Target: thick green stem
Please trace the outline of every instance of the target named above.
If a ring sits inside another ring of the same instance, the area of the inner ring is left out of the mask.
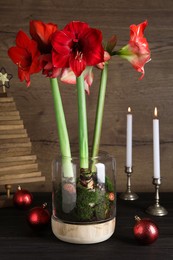
[[[88,159],[89,154],[88,153],[88,133],[87,120],[86,103],[85,88],[84,83],[84,79],[82,74],[75,80],[77,80],[77,84],[78,102],[78,118],[79,136],[79,144],[80,162],[80,168],[87,169],[89,164]]]
[[[59,142],[62,159],[63,169],[63,173],[64,177],[73,177],[73,170],[71,162],[71,155],[70,144],[68,134],[65,117],[64,113],[63,106],[59,89],[58,82],[56,78],[50,78],[50,80],[52,91],[53,98],[54,102],[54,106],[56,122],[58,132]]]
[[[95,124],[93,141],[92,152],[92,158],[94,158],[98,156],[100,143],[101,134],[102,128],[103,114],[104,110],[104,106],[106,90],[107,81],[108,67],[108,63],[105,63],[104,69],[103,70],[101,74],[101,78],[100,85],[99,93],[98,97],[96,115]],[[95,170],[94,163],[91,168],[92,172]]]

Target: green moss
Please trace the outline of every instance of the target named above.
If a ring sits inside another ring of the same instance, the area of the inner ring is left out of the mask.
[[[97,203],[95,207],[95,213],[97,220],[102,220],[106,218],[107,216],[107,214],[109,210],[109,200],[105,192],[98,190],[97,191],[98,195],[98,199]]]
[[[61,184],[59,187],[55,195],[56,206],[57,208],[56,212],[58,217],[59,218],[65,221],[75,221],[73,222],[79,221],[83,222],[104,220],[107,218],[109,218],[112,212],[113,202],[110,202],[109,199],[108,193],[114,191],[114,187],[109,177],[106,177],[105,190],[100,189],[99,187],[95,186],[94,189],[88,189],[82,185],[80,183],[80,179],[77,185],[77,199],[75,208],[69,213],[64,213],[62,209],[62,197]]]
[[[76,205],[75,210],[78,220],[84,221],[88,221],[92,219],[93,219],[94,213],[94,205],[96,204],[97,200],[97,194],[95,191],[86,189],[86,188],[79,184],[77,188],[77,201]]]
[[[85,188],[81,186],[82,187],[78,187],[77,192],[78,192],[77,197],[78,197],[77,201],[76,210],[76,216],[77,214],[79,220],[84,221],[99,220],[103,220],[106,218],[109,211],[109,209],[110,203],[105,191],[97,188],[93,190],[88,190]]]
[[[109,192],[114,192],[114,186],[112,182],[108,176],[106,176],[106,183],[105,181],[106,190]]]

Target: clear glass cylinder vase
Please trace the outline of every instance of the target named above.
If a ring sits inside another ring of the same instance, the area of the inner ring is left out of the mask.
[[[64,157],[60,157],[55,159],[52,164],[52,181],[53,185],[52,198],[52,229],[55,236],[64,241],[72,243],[88,244],[101,242],[107,240],[114,233],[116,220],[116,175],[115,158],[105,152],[101,152],[99,156],[88,160],[88,168],[81,168],[81,160],[77,157],[70,158]]]

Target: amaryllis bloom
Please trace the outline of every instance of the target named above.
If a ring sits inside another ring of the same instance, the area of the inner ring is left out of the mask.
[[[30,85],[30,75],[36,73],[38,73],[41,69],[39,61],[40,53],[38,50],[36,42],[28,37],[23,31],[19,31],[16,37],[16,46],[12,47],[8,50],[8,54],[9,56],[12,60],[18,67],[18,74],[19,78],[22,82],[24,79],[27,83],[27,87],[28,86]]]
[[[35,20],[31,20],[33,21],[30,21],[30,34],[33,40],[34,39],[38,44],[39,51],[43,54],[51,53],[52,47],[51,42],[53,33],[58,30],[58,28],[56,24],[50,23],[44,23],[40,21]]]
[[[147,40],[144,36],[144,30],[148,24],[147,21],[144,21],[144,22],[138,25],[131,25],[130,28],[130,42],[117,53],[123,58],[127,59],[137,71],[142,73],[142,75],[140,78],[141,80],[144,76],[144,65],[151,60],[150,55],[150,51]]]
[[[57,25],[52,23],[44,23],[40,21],[32,20],[34,21],[30,21],[30,33],[33,39],[37,42],[39,50],[41,53],[40,64],[43,70],[42,69],[42,74],[47,76],[48,77],[55,77],[59,76],[60,71],[59,67],[58,69],[53,67],[51,54],[52,48],[51,39],[52,41],[52,36],[58,29]]]
[[[60,68],[70,68],[78,78],[84,70],[85,70],[86,66],[94,66],[99,63],[104,61],[104,50],[102,46],[102,34],[99,30],[92,28],[91,29],[87,23],[76,21],[74,21],[65,26],[63,30],[55,32],[52,39],[53,53],[53,66]]]

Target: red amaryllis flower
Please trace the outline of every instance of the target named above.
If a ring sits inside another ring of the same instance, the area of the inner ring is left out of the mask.
[[[53,52],[53,66],[61,68],[71,68],[77,77],[85,70],[86,66],[93,66],[99,63],[104,61],[104,50],[102,46],[102,35],[101,31],[97,30],[98,29],[90,28],[85,22],[74,21],[70,23],[62,30],[54,33],[52,40]]]
[[[56,24],[51,23],[47,23],[47,24],[40,21],[39,21],[34,20],[30,21],[30,34],[32,37],[38,44],[39,51],[43,54],[51,53],[52,47],[51,42],[53,33],[58,30],[58,28]]]
[[[58,29],[57,25],[52,23],[47,23],[47,24],[40,21],[37,21],[33,20],[35,21],[30,21],[30,33],[32,37],[38,44],[39,51],[40,51],[42,55],[41,54],[40,62],[42,69],[42,74],[47,76],[48,77],[56,77],[58,76],[60,72],[59,69],[53,67],[51,53],[52,49],[52,45],[51,42],[53,33],[57,31]]]
[[[18,74],[19,78],[22,82],[24,79],[27,83],[27,86],[31,85],[30,84],[30,76],[31,74],[38,73],[41,69],[40,65],[39,64],[39,60],[40,52],[38,51],[37,44],[35,41],[30,39],[23,31],[19,31],[16,37],[16,46],[12,47],[8,50],[8,54],[9,56],[12,60],[18,67]]]
[[[119,55],[124,58],[128,60],[137,71],[142,73],[142,75],[140,78],[141,80],[144,76],[144,65],[151,60],[150,55],[150,51],[147,40],[144,36],[144,30],[148,24],[147,21],[144,21],[144,22],[138,25],[131,25],[130,28],[130,39],[129,43],[118,52]]]

